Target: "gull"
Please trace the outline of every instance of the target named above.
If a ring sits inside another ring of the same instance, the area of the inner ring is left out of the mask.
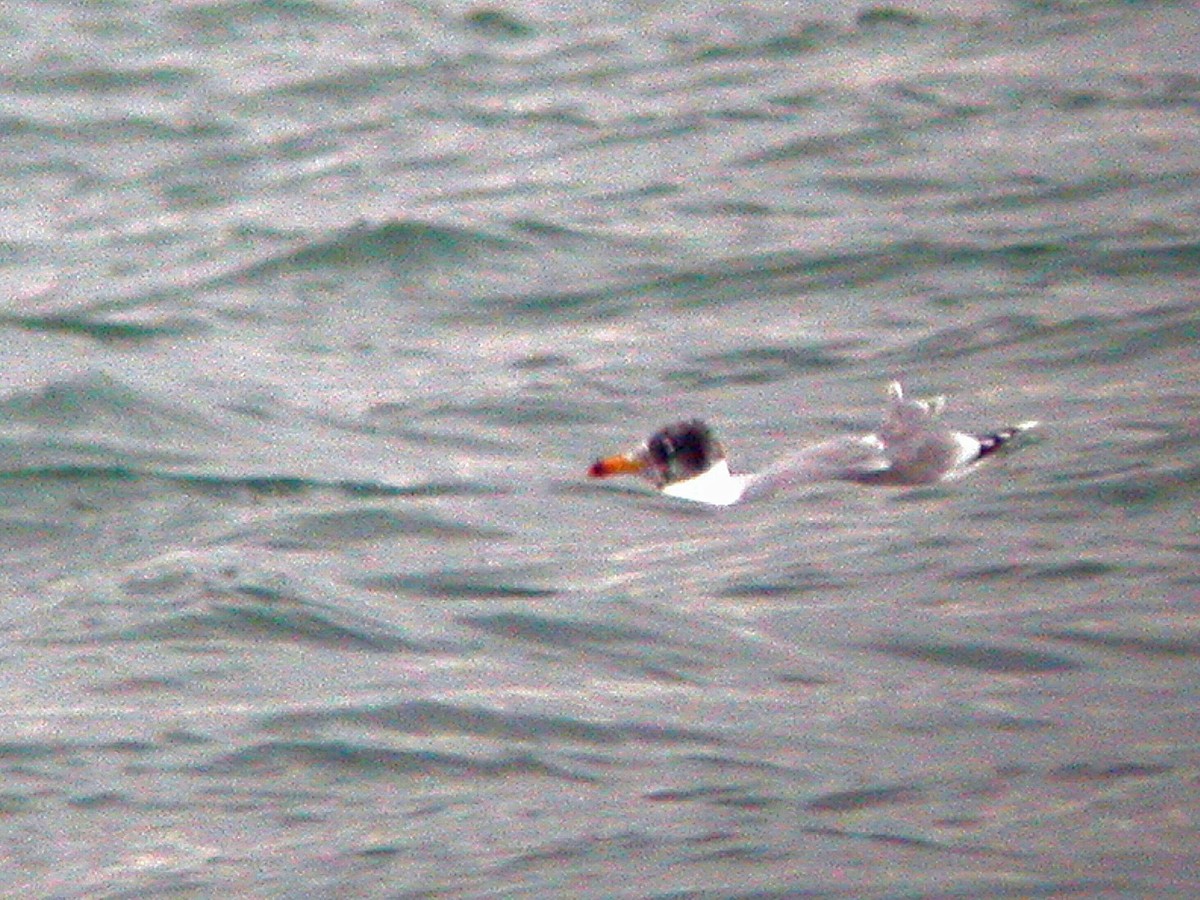
[[[889,404],[880,425],[874,433],[836,437],[785,456],[758,473],[732,474],[723,447],[707,424],[700,420],[681,421],[661,429],[634,450],[598,459],[589,469],[589,477],[602,478],[620,475],[638,475],[667,496],[721,507],[767,496],[796,485],[832,481],[844,481],[883,486],[924,485],[958,477],[1023,433],[1039,425],[1036,421],[1027,421],[1011,427],[981,434],[953,431],[938,419],[945,405],[944,397],[920,400],[906,398],[901,384],[895,380],[888,385]]]

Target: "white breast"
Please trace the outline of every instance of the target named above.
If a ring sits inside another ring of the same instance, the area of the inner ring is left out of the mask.
[[[734,504],[742,498],[750,476],[740,475],[731,475],[726,460],[721,460],[702,474],[666,485],[662,489],[662,493],[677,498],[703,503],[722,506]]]

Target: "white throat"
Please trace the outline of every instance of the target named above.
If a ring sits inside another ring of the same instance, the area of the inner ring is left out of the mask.
[[[700,475],[668,484],[662,488],[662,493],[673,497],[706,504],[724,506],[733,504],[740,500],[746,489],[750,476],[731,474],[726,460],[722,459]]]

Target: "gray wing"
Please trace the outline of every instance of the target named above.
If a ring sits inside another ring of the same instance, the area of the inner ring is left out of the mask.
[[[837,480],[869,481],[880,477],[889,470],[890,464],[884,452],[884,447],[877,437],[870,435],[840,437],[804,449],[783,458],[750,478],[745,495],[747,499],[760,497],[800,484]]]
[[[821,443],[787,456],[751,478],[745,496],[758,497],[798,484],[837,480],[884,485],[924,484],[938,481],[954,469],[979,456],[981,443],[973,437],[952,431],[937,421],[945,402],[941,398],[925,401],[906,399],[898,381],[888,386],[890,403],[877,433],[861,436],[845,436]]]
[[[981,450],[980,443],[975,437],[953,431],[941,423],[938,417],[944,406],[944,398],[938,397],[928,401],[906,399],[898,381],[889,385],[890,405],[879,427],[877,436],[887,463],[886,468],[867,480],[888,484],[922,484],[936,482],[954,470],[978,458]]]
[[[951,430],[938,420],[945,403],[942,397],[922,401],[906,399],[898,381],[889,385],[889,405],[876,434],[840,437],[807,448],[783,458],[758,474],[748,476],[744,498],[757,498],[800,484],[841,480],[877,485],[917,485],[933,483],[967,470],[974,462],[996,450],[1017,435],[1037,425],[1031,421],[987,435],[977,436]]]

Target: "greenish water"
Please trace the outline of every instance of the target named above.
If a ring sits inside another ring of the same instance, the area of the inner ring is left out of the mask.
[[[37,896],[480,897],[1184,897],[1196,893],[1197,737],[1200,250],[1200,22],[1190,4],[1064,3],[428,5],[252,2],[33,4],[0,11],[10,53],[0,65],[0,352],[6,379],[0,395],[0,894]],[[1037,438],[961,481],[897,493],[833,484],[716,512],[583,477],[591,460],[684,416],[709,420],[743,471],[830,434],[873,427],[891,377],[917,395],[948,394],[948,420],[969,431],[1041,419]]]

